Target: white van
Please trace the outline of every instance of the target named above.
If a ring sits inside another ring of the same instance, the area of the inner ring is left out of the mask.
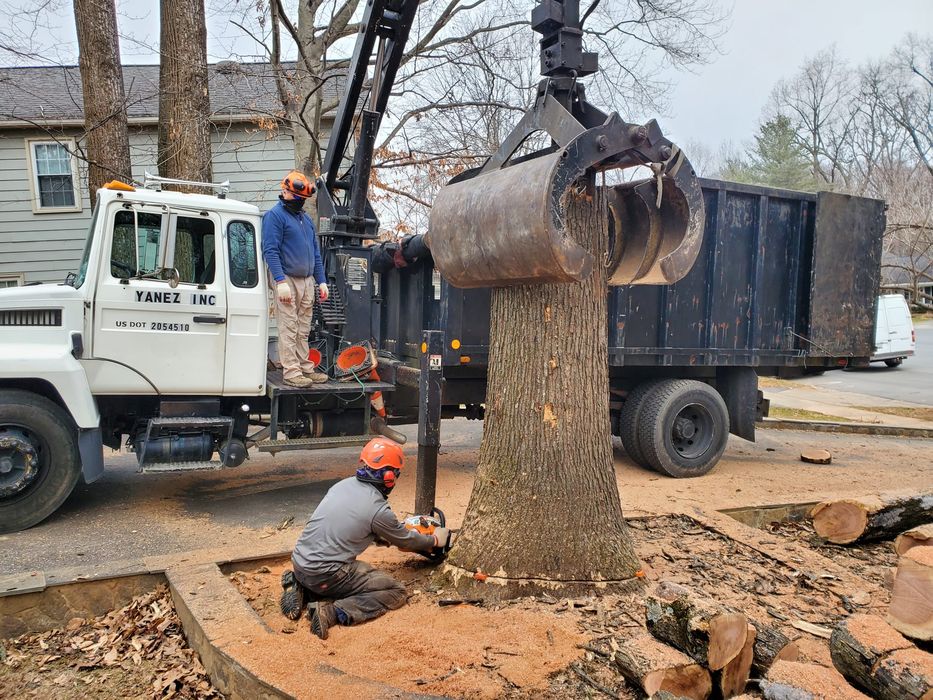
[[[875,346],[875,351],[871,358],[872,363],[883,361],[888,367],[897,367],[908,357],[914,355],[916,338],[909,308],[904,297],[899,294],[880,295],[877,299]]]

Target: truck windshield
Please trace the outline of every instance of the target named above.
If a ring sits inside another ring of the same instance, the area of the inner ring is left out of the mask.
[[[83,284],[86,278],[90,255],[94,234],[96,221],[98,217],[99,202],[95,207],[89,226],[86,241],[79,268],[72,282],[72,286],[79,289]]]

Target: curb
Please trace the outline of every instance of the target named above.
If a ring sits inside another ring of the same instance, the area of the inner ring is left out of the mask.
[[[933,438],[933,428],[922,428],[886,425],[876,425],[853,423],[841,423],[799,420],[795,419],[766,419],[757,423],[757,427],[766,429],[808,431],[834,433],[901,437],[927,439]]]

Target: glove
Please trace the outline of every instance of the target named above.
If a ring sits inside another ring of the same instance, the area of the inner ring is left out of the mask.
[[[326,301],[329,297],[329,289],[327,283],[321,283],[318,288],[319,296],[320,301],[322,302]]]
[[[279,302],[287,305],[291,305],[294,302],[292,290],[287,281],[282,281],[277,283],[276,288],[276,294]]]
[[[450,549],[453,544],[455,537],[453,532],[447,528],[441,527],[435,528],[433,533],[435,538],[435,548],[440,549],[446,552]]]

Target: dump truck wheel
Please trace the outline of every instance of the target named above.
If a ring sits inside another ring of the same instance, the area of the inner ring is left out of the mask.
[[[645,399],[649,392],[659,384],[661,380],[653,380],[636,385],[629,393],[621,410],[618,423],[618,433],[627,453],[636,463],[645,468],[654,469],[644,455],[639,443],[638,426],[639,417]]]
[[[890,368],[893,368],[901,365],[903,361],[903,358],[896,358],[884,360],[885,365]]]
[[[729,420],[727,408],[720,394],[705,383],[693,380],[666,380],[654,386],[645,398],[638,416],[638,443],[647,462],[656,470],[673,477],[688,478],[704,475],[715,466],[725,449],[729,432]]]
[[[0,533],[16,532],[35,525],[53,513],[71,493],[80,475],[80,460],[75,426],[70,416],[61,408],[46,398],[26,391],[11,390],[0,392]]]

